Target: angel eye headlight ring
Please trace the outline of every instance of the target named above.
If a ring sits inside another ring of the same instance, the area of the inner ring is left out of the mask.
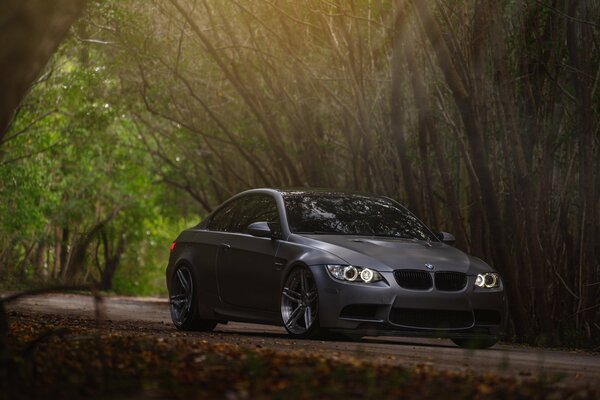
[[[498,288],[501,282],[500,277],[497,273],[486,273],[482,274],[478,274],[475,281],[475,286],[481,288],[485,288],[489,289],[494,288]]]
[[[343,276],[346,280],[350,281],[354,281],[359,277],[359,273],[356,267],[352,266],[345,267],[344,270]]]
[[[334,279],[347,282],[370,283],[381,281],[383,278],[381,274],[375,270],[364,267],[358,267],[350,265],[325,265],[329,273]]]

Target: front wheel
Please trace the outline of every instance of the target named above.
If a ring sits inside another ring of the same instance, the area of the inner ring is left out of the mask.
[[[454,343],[460,347],[470,349],[486,349],[491,347],[495,345],[498,341],[498,339],[491,337],[489,338],[469,338],[451,339]]]
[[[297,267],[291,271],[287,277],[283,286],[281,297],[281,317],[285,328],[292,337],[299,338],[315,338],[322,332],[319,325],[318,304],[318,295],[316,283],[310,270],[305,267]]]
[[[198,300],[197,281],[194,276],[193,270],[189,266],[184,264],[177,267],[171,281],[169,292],[169,301],[171,317],[176,328],[180,330],[207,331],[214,329],[217,324],[216,321],[202,319],[198,316],[197,309]]]

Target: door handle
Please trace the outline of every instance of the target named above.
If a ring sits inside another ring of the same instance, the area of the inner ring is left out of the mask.
[[[231,248],[231,245],[227,243],[221,243],[220,246],[223,250],[227,250]]]

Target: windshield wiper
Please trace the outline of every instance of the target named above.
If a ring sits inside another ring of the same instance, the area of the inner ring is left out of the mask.
[[[407,235],[399,235],[381,234],[370,234],[370,236],[379,237],[386,237],[402,239],[406,239],[411,240],[415,239],[418,240],[422,240],[415,237]]]
[[[356,236],[374,236],[373,234],[369,233],[363,233],[347,232],[343,232],[321,231],[296,231],[295,234],[318,234],[335,235]]]
[[[292,233],[299,234],[330,234],[334,235],[339,234],[344,234],[342,233],[333,232],[323,231],[297,231]]]

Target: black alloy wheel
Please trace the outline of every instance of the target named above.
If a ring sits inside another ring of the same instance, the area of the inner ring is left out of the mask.
[[[216,321],[202,319],[198,316],[197,307],[196,279],[194,277],[193,270],[187,265],[184,264],[177,267],[173,276],[169,290],[169,301],[171,317],[173,322],[177,329],[182,330],[190,330],[205,331],[214,329],[217,323]]]
[[[290,272],[286,279],[282,290],[281,299],[281,316],[284,326],[290,335],[297,338],[313,338],[319,335],[321,331],[319,324],[318,307],[318,293],[315,281],[309,269],[305,267],[297,267]]]

